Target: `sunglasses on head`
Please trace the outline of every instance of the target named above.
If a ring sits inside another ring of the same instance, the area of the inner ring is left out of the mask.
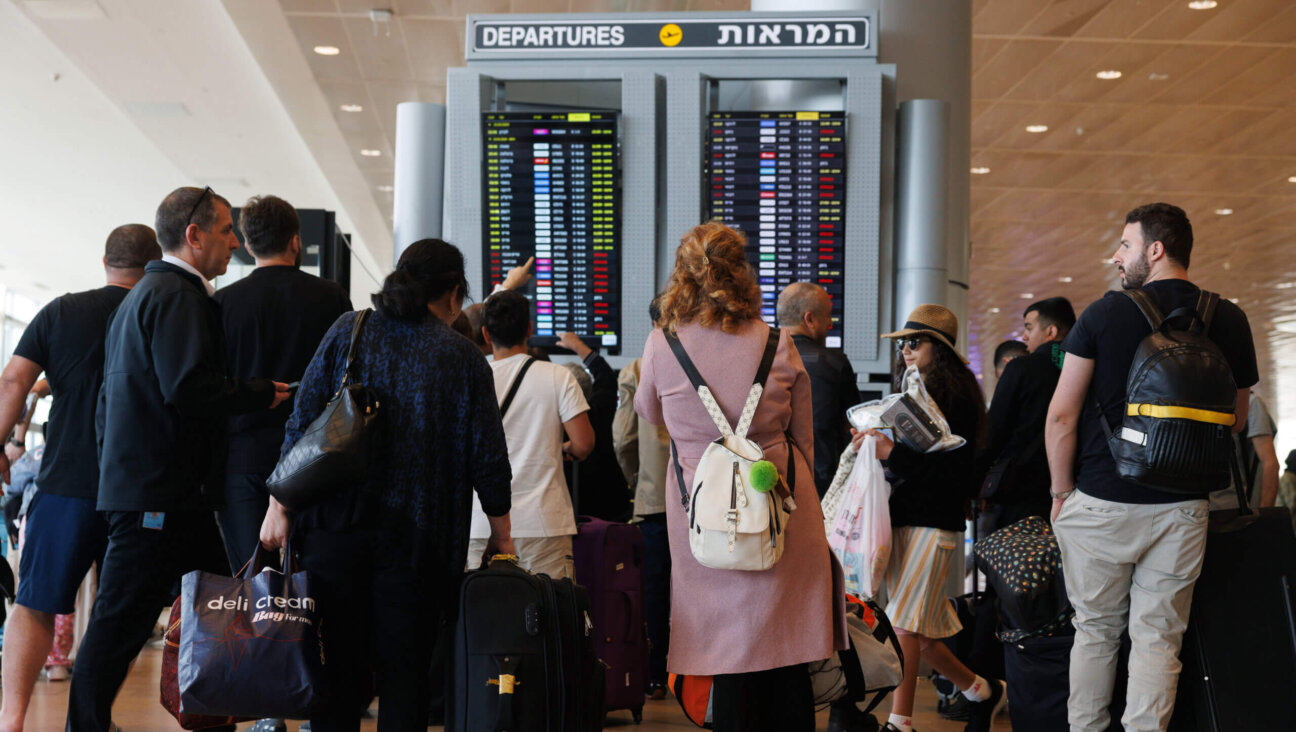
[[[928,341],[927,338],[920,336],[910,336],[906,338],[897,340],[896,345],[897,349],[900,350],[907,348],[912,351],[917,349],[924,343]]]

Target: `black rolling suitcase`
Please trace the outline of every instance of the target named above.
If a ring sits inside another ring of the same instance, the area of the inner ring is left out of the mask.
[[[1289,511],[1284,508],[1247,509],[1245,495],[1238,489],[1239,508],[1211,512],[1202,570],[1194,589],[1190,615],[1180,655],[1183,664],[1174,714],[1169,729],[1176,732],[1293,729],[1296,725],[1296,571],[1296,540]]]
[[[452,665],[453,691],[447,701],[447,729],[456,732],[596,732],[602,729],[604,670],[594,653],[589,599],[584,589],[568,579],[556,580],[527,572],[508,559],[497,558],[485,569],[468,573],[462,583]]]

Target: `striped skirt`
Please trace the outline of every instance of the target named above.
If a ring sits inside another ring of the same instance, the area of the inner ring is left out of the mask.
[[[895,628],[935,639],[954,636],[962,627],[946,591],[948,575],[955,565],[962,565],[960,548],[963,537],[959,532],[919,526],[906,526],[893,528],[893,545],[885,579],[888,601],[885,611]]]

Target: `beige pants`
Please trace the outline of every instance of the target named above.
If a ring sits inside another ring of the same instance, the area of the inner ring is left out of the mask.
[[[1126,710],[1121,721],[1128,732],[1164,730],[1172,714],[1181,664],[1178,657],[1188,617],[1193,588],[1201,569],[1207,531],[1208,503],[1205,499],[1153,505],[1119,503],[1101,500],[1077,491],[1065,502],[1053,527],[1061,550],[1067,593],[1075,609],[1075,641],[1071,654],[1068,717],[1072,732],[1107,730],[1121,634],[1128,626],[1131,642]]]
[[[552,537],[513,538],[519,557],[519,566],[535,574],[545,574],[555,579],[574,578],[574,564],[572,554],[572,535]],[[467,569],[471,570],[480,567],[487,543],[487,539],[471,539],[468,550]]]

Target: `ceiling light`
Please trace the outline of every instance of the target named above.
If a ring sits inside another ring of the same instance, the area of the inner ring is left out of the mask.
[[[340,49],[336,46],[321,45],[313,47],[314,53],[325,56],[335,56],[340,53]]]
[[[1034,125],[1029,125],[1025,128],[1027,132],[1032,133],[1043,133],[1048,131],[1048,126],[1040,124],[1032,124]]]
[[[377,157],[382,155],[381,151],[376,149],[361,149],[360,152],[361,155],[367,157]]]
[[[1291,176],[1286,180],[1291,183],[1296,183],[1296,176]]]
[[[1233,209],[1229,208],[1221,208],[1213,210],[1216,215],[1226,216],[1234,213]]]
[[[969,172],[974,175],[984,175],[990,173],[990,168],[986,167],[972,167]]]
[[[1058,277],[1058,281],[1062,283],[1069,283],[1073,282],[1073,278],[1069,276]]]
[[[1289,281],[1285,282],[1279,283],[1274,286],[1274,289],[1291,289],[1296,288],[1296,281]]]
[[[1026,292],[1020,294],[1019,298],[1026,300],[1032,299],[1035,297],[1034,293]]]
[[[1188,8],[1196,10],[1207,10],[1216,8],[1218,4],[1217,0],[1193,0],[1188,3]]]
[[[341,110],[345,112],[357,113],[363,111],[363,106],[358,104],[344,104],[340,106]]]
[[[390,185],[381,185],[377,186],[377,190],[383,192],[394,192],[394,187]]]
[[[1000,308],[996,307],[991,307],[993,308],[990,308],[989,312],[993,314],[997,314],[1000,312]]]
[[[1163,81],[1169,79],[1169,74],[1165,73],[1157,72],[1150,72],[1147,78],[1151,81]]]
[[[1239,304],[1239,298],[1229,298],[1229,301],[1235,304]]]
[[[1121,78],[1122,72],[1118,70],[1103,70],[1096,73],[1097,79],[1108,80],[1112,80]]]

